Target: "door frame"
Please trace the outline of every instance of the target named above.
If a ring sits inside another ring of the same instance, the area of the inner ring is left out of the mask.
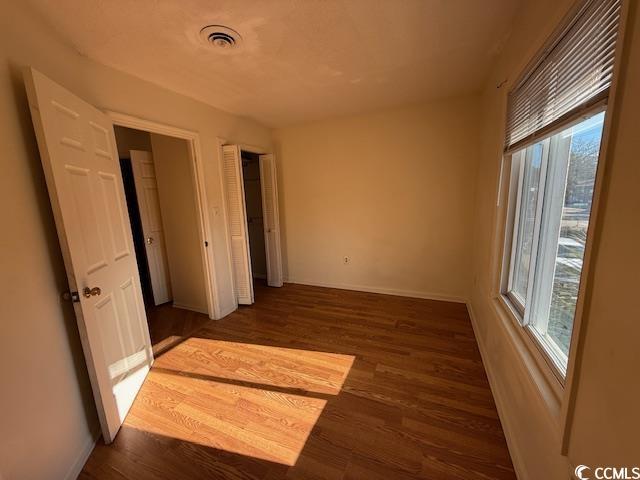
[[[212,319],[221,319],[220,305],[217,285],[213,269],[215,265],[212,252],[212,234],[209,210],[207,200],[203,158],[199,134],[195,132],[114,111],[105,111],[106,115],[110,118],[115,125],[186,140],[188,145],[191,162],[191,173],[198,220],[201,253],[203,264],[208,316]],[[204,246],[206,241],[209,246]]]

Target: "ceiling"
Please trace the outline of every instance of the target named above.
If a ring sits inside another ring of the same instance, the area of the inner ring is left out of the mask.
[[[507,38],[511,21],[521,0],[128,0],[30,0],[35,7],[70,45],[89,58],[232,113],[251,117],[268,126],[276,127],[475,92],[480,89],[495,56]],[[243,45],[231,53],[221,52],[199,40],[199,30],[209,24],[227,25],[242,34]]]

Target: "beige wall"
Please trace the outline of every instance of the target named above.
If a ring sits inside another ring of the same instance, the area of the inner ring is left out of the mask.
[[[162,135],[151,134],[151,141],[166,246],[174,305],[206,313],[207,309],[206,290],[202,256],[200,245],[199,226],[190,156],[187,141]]]
[[[270,131],[250,121],[224,113],[200,103],[90,61],[59,41],[57,37],[38,17],[27,10],[27,2],[3,2],[0,18],[0,130],[2,149],[0,160],[0,208],[3,231],[0,241],[1,340],[0,359],[1,392],[0,397],[0,470],[6,479],[63,479],[91,446],[98,426],[72,308],[59,300],[60,293],[66,289],[66,279],[23,84],[21,68],[29,64],[101,109],[118,111],[200,132],[209,204],[214,233],[211,239],[223,309],[233,308],[233,301],[220,194],[217,135],[234,142],[270,146]]]
[[[640,428],[640,411],[637,407],[640,385],[637,381],[637,368],[640,362],[637,340],[640,336],[640,307],[633,302],[640,284],[640,261],[638,215],[640,211],[640,169],[638,159],[640,148],[637,131],[637,118],[640,106],[640,32],[637,2],[633,2],[633,39],[629,38],[626,75],[619,91],[622,107],[614,113],[613,150],[607,165],[602,215],[596,225],[597,241],[585,315],[584,361],[578,373],[577,400],[568,457],[562,456],[560,442],[562,427],[560,410],[565,394],[554,396],[547,382],[527,367],[535,365],[535,359],[503,316],[492,297],[492,276],[497,263],[491,257],[495,224],[495,206],[504,130],[507,87],[496,89],[504,80],[512,83],[571,6],[571,0],[541,0],[527,3],[514,23],[513,32],[487,84],[483,100],[482,155],[477,177],[474,222],[474,279],[470,305],[475,317],[477,335],[508,439],[511,453],[521,479],[568,479],[570,468],[579,464],[624,466],[637,465],[640,458],[637,435]]]
[[[288,281],[437,298],[466,299],[470,280],[471,217],[479,131],[479,99],[469,97],[345,118],[276,130],[274,136],[277,146],[281,224],[285,277]],[[345,256],[350,257],[350,264],[342,263]]]
[[[114,128],[119,158],[130,158],[130,150],[136,150],[151,151],[151,138],[149,133],[144,131],[123,127],[116,125]]]

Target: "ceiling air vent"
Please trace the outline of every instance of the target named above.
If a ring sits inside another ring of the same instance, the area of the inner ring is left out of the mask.
[[[210,25],[203,28],[200,33],[201,38],[209,45],[221,51],[229,51],[238,48],[242,42],[242,38],[239,33],[234,30],[224,26],[218,25]]]

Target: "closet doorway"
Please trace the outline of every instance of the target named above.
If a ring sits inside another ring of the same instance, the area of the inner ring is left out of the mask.
[[[249,247],[252,277],[254,282],[259,281],[267,282],[267,268],[265,244],[264,221],[262,199],[262,193],[259,162],[259,155],[254,153],[241,150],[241,157],[245,200],[247,219],[247,232]]]
[[[283,285],[275,156],[238,145],[222,145],[221,175],[225,197],[225,203],[230,242],[229,246],[234,283],[234,290],[237,302],[246,305],[254,303],[254,281],[266,281],[268,286],[279,287]]]
[[[199,211],[196,177],[191,150],[187,139],[116,125],[114,129],[127,208],[130,222],[142,293],[153,351],[157,355],[178,343],[209,318],[207,278]]]

